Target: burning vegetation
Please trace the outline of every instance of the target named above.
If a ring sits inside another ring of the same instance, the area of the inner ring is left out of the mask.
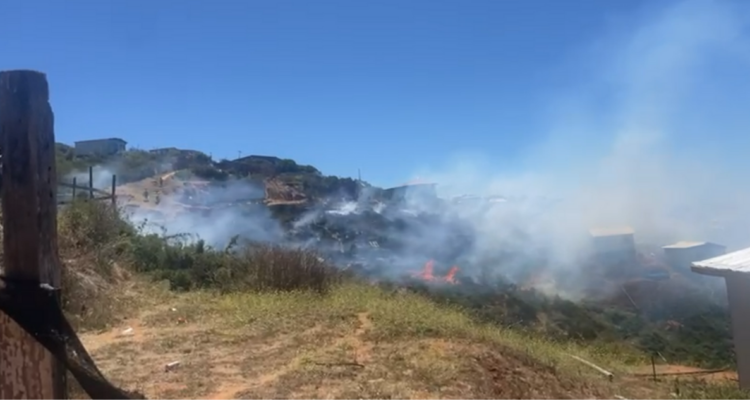
[[[558,257],[561,246],[539,235],[537,224],[560,202],[543,199],[536,203],[528,199],[507,197],[464,197],[448,200],[437,197],[433,183],[383,190],[360,181],[326,177],[314,168],[271,157],[254,157],[214,163],[195,156],[181,169],[126,184],[117,190],[131,199],[127,205],[131,220],[139,223],[147,234],[172,237],[190,256],[172,254],[165,246],[154,260],[138,259],[135,267],[169,280],[174,288],[183,289],[216,285],[239,288],[252,276],[294,275],[291,265],[305,258],[319,290],[345,276],[383,286],[418,292],[435,301],[461,305],[478,320],[504,326],[524,326],[564,340],[625,342],[644,351],[657,352],[673,362],[681,361],[707,366],[724,366],[733,363],[724,292],[689,274],[687,267],[636,244],[632,228],[596,230],[574,256]],[[265,268],[252,261],[276,248],[293,248],[316,256],[286,260]],[[154,164],[163,165],[171,160],[161,154]],[[159,247],[147,235],[141,245]],[[305,284],[307,278],[288,287]]]
[[[444,276],[440,277],[433,274],[434,260],[428,260],[425,264],[422,270],[418,272],[413,273],[412,277],[419,279],[425,282],[432,283],[438,283],[449,284],[453,285],[458,284],[458,281],[454,278],[459,269],[457,266],[453,266],[449,269],[448,273]]]

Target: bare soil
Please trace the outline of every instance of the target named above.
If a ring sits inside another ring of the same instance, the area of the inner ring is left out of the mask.
[[[231,314],[217,315],[175,295],[160,299],[146,310],[103,331],[81,333],[82,340],[102,371],[115,383],[125,388],[142,391],[150,398],[194,398],[217,399],[262,398],[612,398],[623,393],[632,398],[668,398],[669,389],[636,374],[623,377],[612,383],[583,368],[577,376],[536,360],[529,355],[511,348],[463,339],[433,337],[429,338],[387,337],[377,334],[379,321],[366,311],[343,315],[337,313],[312,315],[308,318],[289,318],[271,313],[250,323],[239,322]],[[677,366],[664,366],[658,372],[688,370]]]

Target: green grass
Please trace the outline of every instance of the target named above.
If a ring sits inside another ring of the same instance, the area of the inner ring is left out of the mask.
[[[750,398],[750,392],[738,388],[738,384],[734,382],[718,383],[709,383],[701,381],[685,382],[679,382],[675,381],[673,393],[680,399],[746,399]]]
[[[368,335],[373,340],[391,340],[437,338],[456,340],[468,340],[507,346],[528,354],[548,365],[579,370],[581,364],[571,358],[571,354],[590,360],[613,372],[628,372],[635,366],[645,365],[648,361],[647,357],[628,348],[608,344],[584,346],[569,342],[552,342],[535,333],[500,328],[495,325],[478,323],[457,307],[436,304],[428,299],[413,293],[389,293],[375,286],[356,283],[347,283],[333,289],[329,295],[320,295],[310,292],[278,292],[258,293],[240,292],[225,294],[207,291],[196,291],[180,295],[192,315],[199,315],[203,318],[227,319],[230,326],[239,327],[253,324],[267,326],[268,331],[277,331],[287,324],[294,325],[315,321],[330,321],[341,320],[358,313],[367,312],[375,327]],[[170,316],[168,311],[161,316]]]
[[[747,398],[747,394],[726,384],[637,380],[630,373],[648,364],[649,357],[623,342],[576,342],[544,335],[532,328],[509,328],[476,318],[476,311],[402,288],[373,286],[342,275],[311,252],[260,245],[215,250],[199,242],[189,244],[159,235],[143,236],[104,203],[76,202],[60,211],[60,244],[62,258],[66,260],[66,311],[79,328],[110,328],[140,321],[138,332],[143,334],[142,342],[105,344],[97,352],[106,372],[128,387],[153,384],[166,362],[176,358],[185,359],[184,376],[170,376],[170,380],[185,381],[166,390],[150,388],[160,396],[189,397],[208,395],[222,388],[212,387],[212,380],[234,379],[241,397],[528,397],[669,397],[672,392],[683,398]],[[608,382],[600,373],[570,357],[576,355],[614,373],[614,382]],[[227,370],[221,377],[210,371],[218,362]],[[163,286],[146,281],[145,277],[167,280]],[[125,314],[133,319],[123,322]]]
[[[172,358],[185,360],[185,390],[159,394],[174,397],[209,396],[217,390],[208,371],[202,375],[192,369],[206,369],[220,362],[247,372],[226,378],[248,388],[236,392],[243,397],[316,397],[329,394],[335,398],[352,397],[538,397],[581,396],[641,398],[670,398],[673,391],[681,398],[748,398],[746,393],[726,384],[665,379],[655,384],[646,378],[636,378],[630,374],[647,366],[650,358],[630,348],[610,344],[588,345],[553,341],[535,332],[499,328],[495,325],[478,322],[458,307],[436,303],[415,293],[390,291],[362,283],[346,282],[323,294],[307,291],[275,291],[222,293],[215,290],[198,290],[178,293],[152,288],[141,296],[145,302],[141,306],[146,312],[140,329],[152,339],[124,349],[119,345],[103,350],[108,357],[120,357],[113,372],[118,382],[137,382],[142,387],[155,378],[146,372],[136,379],[129,376],[141,359],[151,360],[154,354],[176,354]],[[518,376],[489,378],[478,373],[476,364],[481,357],[486,362],[508,363]],[[493,379],[519,379],[523,382],[537,382],[532,387],[517,387],[503,394],[482,385]],[[613,382],[569,356],[574,354],[616,374]],[[470,381],[472,390],[459,386]],[[252,386],[255,381],[263,381],[263,386]],[[350,362],[364,367],[346,367]],[[370,326],[363,327],[363,317]]]

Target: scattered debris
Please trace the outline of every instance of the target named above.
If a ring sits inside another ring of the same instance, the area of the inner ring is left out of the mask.
[[[586,365],[587,365],[603,374],[608,377],[609,380],[612,381],[614,377],[614,374],[596,365],[591,362],[574,355],[570,355],[572,358]]]
[[[165,365],[165,372],[169,372],[177,368],[181,363],[180,361],[174,361]]]

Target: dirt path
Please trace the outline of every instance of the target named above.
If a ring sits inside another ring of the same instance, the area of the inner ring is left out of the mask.
[[[350,364],[364,365],[371,359],[372,345],[364,339],[373,326],[367,313],[358,313],[354,329],[336,334],[320,325],[296,332],[253,339],[240,329],[224,328],[199,323],[200,318],[196,316],[195,321],[183,319],[171,306],[165,304],[104,332],[90,332],[80,335],[84,344],[105,374],[118,384],[143,391],[148,397],[173,398],[193,397],[211,399],[228,399],[250,397],[266,397],[274,393],[281,380],[301,369],[309,360],[311,350],[322,353],[331,352],[343,345],[352,350],[345,358],[351,360]],[[166,366],[173,362],[179,363],[173,369]],[[326,342],[320,337],[330,337]]]
[[[357,315],[359,326],[354,333],[354,334],[347,338],[351,344],[354,350],[354,359],[356,363],[364,365],[370,360],[373,347],[372,343],[364,341],[364,336],[372,329],[373,325],[368,313],[363,312]]]
[[[657,378],[678,378],[686,380],[689,379],[695,379],[711,381],[737,381],[737,372],[726,369],[720,369],[710,370],[681,365],[667,364],[661,365],[656,365],[656,374]],[[654,376],[652,367],[648,366],[637,371],[634,375],[645,378]]]

